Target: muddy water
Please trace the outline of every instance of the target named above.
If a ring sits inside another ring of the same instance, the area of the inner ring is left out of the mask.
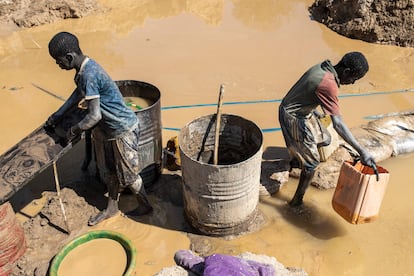
[[[124,97],[124,100],[129,107],[134,111],[140,110],[148,107],[152,105],[154,103],[146,99],[138,97]]]
[[[118,242],[111,239],[99,238],[101,239],[95,239],[79,245],[71,250],[65,257],[59,267],[58,274],[62,276],[81,275],[106,275],[110,276],[117,275],[121,275],[125,270],[127,263],[127,257],[124,247]]]
[[[4,152],[40,125],[63,102],[34,87],[33,83],[63,97],[68,97],[73,89],[73,72],[61,71],[48,55],[47,42],[57,31],[66,30],[78,35],[84,52],[102,64],[115,80],[130,79],[152,83],[160,88],[162,107],[193,105],[204,105],[200,107],[164,109],[162,115],[164,141],[178,134],[176,130],[197,117],[215,112],[220,83],[226,83],[224,102],[237,103],[223,106],[223,112],[237,114],[255,122],[264,130],[264,150],[274,146],[285,146],[281,134],[273,129],[279,127],[276,114],[278,101],[308,67],[326,58],[336,62],[347,51],[363,51],[370,62],[370,72],[354,85],[341,87],[342,94],[350,96],[341,98],[342,114],[350,127],[366,122],[365,116],[412,109],[414,105],[413,93],[404,90],[414,87],[414,49],[371,44],[339,36],[324,26],[309,20],[307,9],[312,0],[270,1],[214,0],[206,1],[172,0],[167,1],[99,0],[103,5],[111,6],[111,11],[77,20],[60,21],[46,26],[0,34],[0,152]],[[303,267],[311,275],[409,275],[414,273],[414,266],[411,261],[414,256],[413,221],[410,215],[414,210],[410,195],[414,192],[409,173],[414,154],[385,161],[381,164],[391,172],[391,178],[378,221],[365,225],[350,225],[332,211],[330,200],[333,191],[319,191],[312,189],[305,196],[306,207],[298,214],[285,207],[295,190],[297,181],[293,179],[274,197],[262,199],[261,207],[268,222],[259,232],[231,241],[212,240],[214,251],[231,254],[246,251],[272,255],[288,266]],[[150,275],[173,263],[172,257],[175,250],[188,247],[189,241],[183,234],[146,225],[130,224],[122,217],[100,225],[126,232],[137,242],[139,275]],[[178,223],[170,218],[167,223]],[[66,167],[69,174],[72,167]]]

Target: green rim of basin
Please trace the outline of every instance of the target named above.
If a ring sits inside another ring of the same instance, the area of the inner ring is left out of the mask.
[[[132,242],[127,238],[123,235],[117,232],[105,230],[99,230],[86,233],[76,238],[70,242],[54,257],[49,270],[49,276],[57,276],[60,265],[63,260],[69,252],[78,246],[92,240],[102,238],[110,239],[114,240],[118,242],[122,245],[126,252],[127,258],[127,263],[126,268],[123,275],[126,276],[132,275],[134,269],[136,264],[136,250]]]

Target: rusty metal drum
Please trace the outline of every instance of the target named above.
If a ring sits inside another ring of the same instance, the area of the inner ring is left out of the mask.
[[[259,199],[259,191],[261,168],[263,135],[260,128],[250,121],[239,116],[228,114],[221,115],[220,132],[218,147],[218,161],[215,166],[212,161],[215,139],[215,114],[201,117],[189,123],[180,130],[179,139],[183,185],[184,208],[186,218],[190,224],[204,234],[215,236],[222,236],[238,234],[248,229],[257,213],[257,207]]]
[[[139,119],[140,129],[139,152],[139,161],[142,165],[142,169],[140,173],[146,188],[150,187],[158,178],[160,176],[162,168],[162,136],[161,113],[161,94],[158,88],[151,84],[144,82],[133,80],[118,80],[116,83],[125,99],[132,98],[139,98],[145,100],[146,104],[139,106],[135,103],[126,101],[128,105],[132,105],[132,107],[138,107],[134,111]]]

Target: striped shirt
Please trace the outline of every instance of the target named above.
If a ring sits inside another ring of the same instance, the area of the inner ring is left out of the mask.
[[[303,75],[294,85],[283,99],[281,104],[288,113],[297,117],[308,117],[311,112],[320,105],[327,115],[340,115],[340,110],[338,100],[339,86],[340,86],[338,77],[336,72],[329,59],[323,62],[315,65],[306,72]]]

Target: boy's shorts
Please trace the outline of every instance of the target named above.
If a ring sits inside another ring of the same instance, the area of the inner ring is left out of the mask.
[[[291,158],[297,158],[301,165],[301,167],[308,171],[316,169],[320,162],[320,157],[317,145],[317,139],[321,135],[317,128],[318,126],[315,116],[311,113],[308,117],[298,118],[288,113],[281,104],[279,110],[279,120],[283,135]]]
[[[139,134],[139,125],[137,124],[133,129],[125,133],[121,136],[113,140],[106,140],[102,132],[97,127],[93,130],[92,134],[94,145],[97,167],[99,171],[99,175],[105,183],[110,183],[117,180],[122,188],[133,184],[139,177],[140,168],[138,152]]]

